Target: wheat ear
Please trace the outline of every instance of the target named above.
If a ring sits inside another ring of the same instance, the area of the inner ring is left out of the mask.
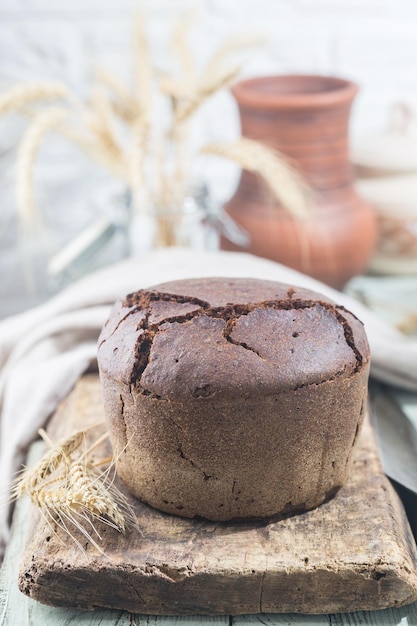
[[[39,101],[44,101],[62,99],[69,99],[71,96],[66,86],[58,82],[47,82],[43,83],[39,83],[20,85],[14,87],[0,95],[0,116],[14,111],[18,111],[27,105]]]
[[[111,104],[113,111],[123,119],[130,126],[131,148],[130,154],[127,163],[126,174],[137,202],[141,204],[144,202],[144,174],[145,160],[149,131],[149,127],[146,120],[143,115],[141,105],[131,94],[121,81],[111,73],[105,70],[99,70],[97,76],[100,80],[110,88],[115,99]]]
[[[186,99],[192,97],[193,91],[193,85],[187,84],[178,79],[166,74],[162,74],[159,81],[159,88],[162,94],[168,95],[175,100]]]
[[[198,7],[196,6],[179,18],[178,18],[174,27],[170,47],[170,52],[173,57],[177,59],[179,66],[179,75],[175,78],[170,75],[162,75],[159,84],[160,92],[171,97],[171,102],[172,110],[175,115],[181,100],[190,99],[194,96],[196,89],[196,75],[194,62],[188,39],[192,26],[196,20]]]
[[[113,527],[117,528],[113,521],[109,523],[105,515],[97,514],[98,510],[107,510],[107,508],[95,494],[86,490],[70,493],[67,486],[53,489],[38,488],[31,493],[31,501],[39,510],[54,534],[54,523],[66,533],[84,553],[85,548],[71,529],[71,526],[76,528],[99,552],[105,553],[97,541],[102,539],[91,518],[96,518]],[[80,483],[81,479],[79,469],[72,467]]]
[[[193,85],[195,78],[195,66],[193,56],[189,44],[189,36],[198,16],[200,8],[197,4],[183,15],[177,19],[172,35],[170,50],[171,54],[177,59],[180,67],[181,82],[186,85]]]
[[[122,533],[126,532],[126,526],[133,527],[140,532],[134,512],[127,500],[102,474],[98,474],[95,468],[89,464],[74,461],[69,467],[65,480],[60,483],[41,486],[31,492],[30,496],[33,503],[39,510],[53,532],[53,523],[64,531],[84,553],[85,549],[71,528],[76,528],[98,551],[105,554],[99,542],[102,538],[94,522],[96,520]]]
[[[189,119],[202,104],[206,100],[213,94],[222,88],[231,84],[232,81],[236,78],[240,71],[240,65],[237,65],[222,72],[220,72],[213,76],[211,76],[199,83],[194,93],[190,95],[190,97],[179,103],[175,112],[174,124],[180,124]]]
[[[37,114],[30,123],[24,134],[18,149],[17,160],[17,200],[18,210],[21,222],[21,226],[25,227],[30,219],[36,215],[33,170],[38,152],[44,137],[61,123],[67,114],[66,109],[56,108],[50,108]]]
[[[32,491],[36,490],[40,484],[57,471],[62,464],[66,465],[69,458],[81,445],[85,438],[85,431],[78,431],[56,444],[44,454],[42,458],[31,468],[25,470],[15,483],[12,494],[12,499],[16,499],[24,495],[30,495]],[[39,433],[44,437],[42,429]]]
[[[202,147],[201,152],[229,159],[237,163],[244,169],[261,176],[267,184],[275,200],[280,201],[285,208],[294,216],[298,218],[305,218],[311,213],[312,203],[310,191],[302,176],[289,164],[284,156],[268,148],[259,142],[246,138],[242,138],[232,144],[221,144],[213,143]]]
[[[58,129],[59,133],[75,144],[95,161],[104,167],[120,179],[129,182],[129,178],[125,164],[125,155],[118,139],[111,106],[100,90],[95,90],[91,102],[91,109],[82,108],[83,119],[88,132],[73,127],[67,124],[61,124]]]
[[[131,151],[128,166],[130,184],[138,208],[143,208],[143,204],[146,196],[145,191],[146,185],[144,176],[146,151],[147,147],[147,131],[141,121],[138,121],[131,126]]]
[[[153,76],[152,63],[150,57],[149,46],[144,26],[144,16],[140,13],[135,16],[133,39],[133,76],[136,100],[138,105],[141,119],[145,127],[149,128],[151,121],[152,93],[152,74]]]
[[[85,120],[86,124],[90,131],[102,150],[109,154],[114,161],[119,161],[122,159],[123,151],[118,138],[111,107],[109,102],[101,89],[95,89],[90,99],[91,111],[86,111]]]
[[[66,488],[66,505],[71,512],[76,513],[83,513],[88,514],[102,521],[110,520],[110,525],[121,532],[125,532],[125,521],[123,515],[114,498],[103,482],[101,482],[100,477],[95,468],[89,462],[81,462],[75,459],[68,468],[68,476]]]
[[[129,124],[134,123],[138,115],[138,103],[124,83],[114,74],[110,71],[104,68],[98,67],[95,73],[96,79],[108,88],[113,98],[111,105],[116,114]]]

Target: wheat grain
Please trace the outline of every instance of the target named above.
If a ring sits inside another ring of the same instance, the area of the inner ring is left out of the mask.
[[[284,156],[260,143],[246,138],[243,138],[232,144],[209,144],[200,149],[204,153],[223,157],[238,163],[243,169],[260,175],[267,184],[275,200],[280,201],[285,208],[294,216],[302,219],[309,216],[313,207],[310,191],[302,176],[289,164]]]
[[[65,85],[58,82],[47,82],[43,83],[39,83],[20,85],[15,86],[6,92],[0,95],[0,116],[14,111],[20,111],[24,106],[35,102],[70,98],[70,93]]]

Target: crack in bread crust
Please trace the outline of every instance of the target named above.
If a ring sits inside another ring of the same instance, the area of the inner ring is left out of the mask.
[[[369,347],[362,323],[349,311],[316,292],[271,281],[252,279],[210,277],[167,282],[130,294],[116,304],[101,337],[98,359],[105,397],[104,407],[114,448],[125,452],[118,457],[118,474],[132,494],[157,509],[189,518],[197,516],[218,521],[281,518],[314,508],[331,497],[346,481],[366,402],[370,358]]]
[[[294,291],[289,290],[285,300],[267,300],[259,302],[246,304],[228,304],[224,306],[211,307],[208,301],[197,298],[164,292],[141,290],[127,295],[121,306],[131,308],[121,319],[112,333],[116,332],[128,317],[134,313],[145,311],[145,315],[136,328],[143,331],[138,337],[135,348],[135,360],[130,377],[129,383],[140,387],[140,380],[148,364],[151,351],[155,336],[169,324],[175,323],[180,324],[188,322],[202,316],[213,318],[222,319],[227,323],[223,332],[224,338],[231,343],[253,352],[262,358],[258,351],[246,342],[240,342],[232,338],[231,334],[237,322],[241,317],[249,314],[257,309],[290,310],[310,309],[321,306],[333,315],[342,328],[346,344],[352,351],[356,360],[355,373],[362,367],[363,358],[355,343],[353,330],[347,319],[343,314],[346,309],[328,302],[319,300],[305,300],[293,297]],[[173,303],[199,306],[195,310],[185,313],[166,317],[155,323],[150,323],[151,310],[152,304],[158,302],[169,302]]]

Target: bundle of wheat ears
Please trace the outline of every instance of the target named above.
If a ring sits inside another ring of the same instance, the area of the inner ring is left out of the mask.
[[[137,16],[134,27],[132,65],[132,86],[128,87],[113,72],[97,68],[89,99],[83,102],[63,84],[58,82],[42,82],[17,86],[0,96],[0,115],[15,112],[28,116],[29,122],[18,147],[17,162],[17,203],[20,228],[27,231],[39,217],[36,210],[34,180],[34,167],[42,142],[49,133],[55,132],[75,144],[90,158],[129,186],[136,207],[140,210],[178,211],[190,182],[190,156],[187,152],[187,140],[193,115],[211,95],[232,83],[239,74],[240,65],[228,61],[232,55],[255,43],[259,43],[259,38],[235,37],[219,48],[202,70],[197,71],[188,41],[195,14],[191,13],[182,17],[173,29],[170,58],[176,60],[177,70],[172,76],[153,68],[143,16]],[[296,217],[305,216],[309,208],[309,194],[299,174],[280,156],[259,143],[243,138],[231,144],[210,144],[202,147],[200,152],[233,160],[243,168],[258,174],[264,179],[273,196]],[[156,98],[164,98],[169,104],[169,113],[166,125],[153,119]]]
[[[76,432],[58,442],[53,442],[44,430],[40,429],[39,433],[50,448],[40,460],[32,467],[23,471],[14,484],[12,491],[12,501],[25,495],[29,496],[32,502],[40,511],[54,534],[58,528],[71,538],[83,552],[84,548],[73,529],[77,529],[86,540],[101,552],[103,551],[100,545],[101,536],[96,522],[104,524],[120,532],[125,532],[128,527],[137,528],[136,516],[126,497],[114,485],[115,465],[113,457],[94,459],[93,452],[108,436],[107,432],[96,438],[91,445],[87,445],[87,439],[100,424],[85,430]]]

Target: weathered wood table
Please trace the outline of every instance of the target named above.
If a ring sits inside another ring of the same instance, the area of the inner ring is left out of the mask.
[[[297,590],[291,591],[291,584],[303,584],[297,571],[297,557],[299,549],[308,551],[313,564],[321,567],[328,557],[327,566],[332,577],[324,583],[331,586],[323,600],[324,604],[336,606],[351,594],[354,608],[356,602],[367,602],[363,594],[369,594],[370,605],[378,606],[379,600],[393,603],[397,593],[399,602],[407,601],[407,594],[416,594],[417,575],[415,545],[410,549],[411,537],[403,523],[401,508],[378,468],[368,434],[365,428],[365,438],[358,452],[356,468],[352,479],[354,483],[326,507],[269,528],[270,547],[258,546],[261,557],[269,552],[271,560],[270,603],[281,593],[289,595],[290,604]],[[122,624],[153,624],[157,625],[182,624],[222,624],[247,625],[262,624],[289,626],[293,624],[338,625],[370,624],[375,626],[408,625],[417,624],[417,603],[383,610],[321,615],[279,614],[260,614],[233,616],[147,616],[121,610],[99,609],[85,612],[69,608],[58,608],[44,605],[20,592],[17,585],[18,572],[20,568],[20,584],[32,576],[31,568],[35,552],[38,556],[37,568],[44,569],[46,577],[58,573],[57,582],[50,578],[43,588],[29,579],[27,586],[48,600],[48,593],[55,597],[62,581],[63,587],[63,602],[75,606],[79,594],[81,605],[91,596],[93,606],[100,595],[94,587],[94,577],[88,576],[84,579],[85,589],[80,588],[75,594],[68,586],[69,601],[65,597],[65,571],[56,564],[60,559],[66,568],[77,568],[83,557],[71,543],[63,546],[61,554],[39,556],[45,536],[45,524],[39,519],[28,526],[30,505],[22,499],[16,510],[13,523],[13,532],[1,573],[0,584],[0,625],[20,626],[27,623],[36,625],[87,624],[93,625]],[[93,406],[98,392],[97,380],[94,376],[85,378],[54,418],[53,430],[58,434],[72,428],[67,416],[78,415],[84,421],[86,417],[81,406]],[[274,550],[285,540],[287,531],[294,533],[299,545],[294,550],[288,545],[282,547],[289,575],[284,577]],[[321,524],[317,528],[323,548],[323,556],[321,565],[318,544],[309,546],[302,536],[312,524]],[[339,540],[343,550],[350,544],[355,562],[346,564],[351,555],[341,554],[337,565],[334,561]],[[365,497],[364,508],[371,506],[362,519],[355,490]],[[312,597],[319,592],[314,589],[318,574],[312,570],[306,584],[311,586]],[[343,514],[352,517],[350,524],[343,526],[334,518]],[[363,471],[363,464],[369,464],[374,478],[369,483]],[[225,604],[234,589],[225,578]],[[178,521],[176,532],[186,534],[187,521]],[[252,541],[257,540],[258,528],[246,529]],[[241,555],[243,559],[253,558],[251,547],[247,544],[247,555]],[[362,536],[363,538],[362,562],[357,558]],[[209,524],[211,533],[214,537],[218,530],[215,524]],[[152,559],[152,545],[146,547],[148,559]],[[239,554],[230,566],[241,566]],[[255,575],[253,595],[257,594],[258,582]],[[149,519],[141,510],[142,523],[146,524]],[[335,537],[340,530],[347,533],[348,537]],[[167,601],[167,597],[161,586],[161,601]],[[250,604],[251,589],[249,585],[246,592]],[[315,599],[307,600],[307,606],[314,606]],[[388,507],[386,524],[384,518],[384,507]],[[166,516],[162,515],[159,520],[163,527]],[[119,544],[115,552],[123,550],[123,546]],[[369,548],[373,536],[376,544]],[[158,512],[152,522],[158,522]],[[329,534],[334,524],[335,534]],[[31,453],[36,454],[37,443]],[[24,548],[24,534],[28,537]],[[238,584],[236,594],[241,593]],[[213,583],[208,579],[208,588]],[[384,563],[373,562],[383,559]],[[357,528],[363,522],[364,528]]]
[[[24,624],[60,626],[72,624],[83,624],[92,626],[123,625],[150,625],[161,626],[193,624],[251,626],[262,624],[272,626],[313,625],[352,626],[417,626],[417,602],[394,608],[340,613],[306,615],[293,613],[269,613],[267,604],[263,613],[244,615],[201,616],[197,615],[177,616],[148,615],[123,610],[101,609],[82,611],[71,608],[59,608],[43,604],[21,593],[17,583],[20,571],[20,581],[30,569],[31,549],[41,546],[44,529],[35,514],[35,522],[28,501],[22,500],[16,508],[13,521],[12,534],[0,575],[0,625],[20,626]],[[379,587],[382,594],[387,580],[395,597],[397,583],[402,602],[407,593],[414,594],[414,580],[417,575],[417,566],[415,560],[415,544],[404,523],[402,510],[378,466],[374,445],[367,439],[358,454],[356,472],[353,478],[355,486],[372,499],[363,502],[374,511],[381,543],[370,548],[364,545],[363,577],[371,594]],[[331,523],[332,516],[343,516],[345,504],[347,514],[352,514],[352,496],[355,503],[355,491],[352,483],[330,507],[330,517],[326,522]],[[340,538],[345,547],[352,540],[352,552],[358,555],[358,542],[357,519],[358,507],[352,519],[354,528],[350,531],[348,526],[343,527],[352,535]],[[398,393],[399,404],[403,402],[412,413],[411,418],[417,418],[417,394]],[[335,534],[330,536],[324,532],[322,536],[323,550],[332,551],[337,543],[334,535],[342,531],[343,525],[335,524]],[[369,543],[372,537],[372,513],[368,512],[363,518],[363,541]],[[371,465],[373,476],[382,488],[382,495],[369,483],[360,467],[363,463]],[[353,578],[347,577],[346,584],[351,584],[356,579],[360,583],[360,563],[354,561],[352,570]],[[377,558],[378,550],[382,551],[387,558],[385,571],[376,562],[368,563],[371,557]],[[68,546],[64,557],[69,559],[69,567],[76,567],[77,553]],[[306,514],[306,519],[325,522],[326,515],[320,511],[319,516],[314,512]],[[302,531],[305,520],[290,522],[291,532]],[[40,457],[42,444],[38,442],[32,448],[31,455],[33,459]],[[55,566],[46,555],[41,566],[46,570]],[[390,508],[388,526],[384,521],[383,506]],[[343,584],[336,584],[335,595],[344,596]],[[409,575],[400,572],[403,558]],[[278,538],[282,528],[275,527],[275,534]],[[318,551],[313,549],[311,555],[317,560]],[[291,560],[292,555],[287,545],[287,557]],[[80,590],[80,596],[86,597],[86,590]],[[67,605],[75,606],[71,598]],[[279,566],[276,572],[279,581]],[[274,591],[279,594],[279,585]],[[28,524],[29,516],[33,521]],[[248,588],[249,597],[252,591]]]

